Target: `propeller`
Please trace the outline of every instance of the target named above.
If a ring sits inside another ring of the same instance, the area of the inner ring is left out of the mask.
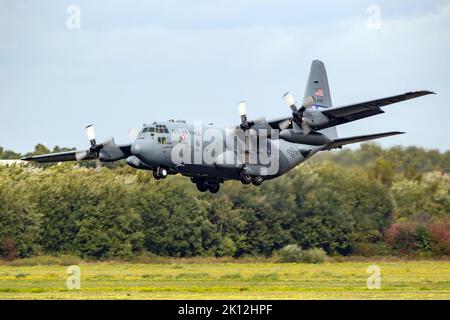
[[[316,102],[313,96],[308,96],[304,101],[301,107],[299,109],[296,105],[296,102],[291,93],[287,92],[283,97],[284,102],[290,107],[292,111],[293,121],[303,129],[303,134],[306,135],[312,130],[308,123],[303,119],[303,114],[306,109],[312,107]],[[279,124],[280,130],[286,129],[291,124],[291,120],[287,119]]]
[[[95,158],[96,164],[95,171],[100,171],[102,167],[102,163],[99,158],[99,153],[104,144],[98,145],[97,145],[95,137],[95,130],[93,124],[86,126],[85,130],[88,138],[91,145],[89,149],[89,153],[93,154]],[[106,144],[110,144],[112,140],[108,140],[107,139]],[[86,155],[88,154],[86,151]]]
[[[75,154],[76,160],[79,161],[84,159],[88,156],[94,157],[96,161],[96,170],[101,170],[102,162],[100,158],[100,153],[101,149],[105,147],[115,145],[113,137],[111,137],[102,142],[103,143],[98,144],[95,137],[95,130],[93,125],[88,125],[85,129],[88,138],[90,143],[89,149],[84,151],[80,151]]]
[[[241,121],[240,127],[245,131],[246,131],[250,129],[255,125],[265,123],[265,117],[260,117],[256,118],[253,120],[249,121],[247,118],[247,112],[246,101],[241,101],[239,104],[238,108]]]
[[[86,133],[91,145],[91,147],[96,145],[95,132],[94,127],[91,123],[91,125],[86,126],[85,131],[86,129]]]
[[[137,138],[140,132],[141,131],[137,129],[133,127],[134,128],[131,128],[128,132],[128,137],[133,141],[135,141]]]

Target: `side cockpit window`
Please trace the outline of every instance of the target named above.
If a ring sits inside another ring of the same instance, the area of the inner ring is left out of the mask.
[[[166,137],[158,137],[158,143],[161,144],[167,144],[168,142]]]

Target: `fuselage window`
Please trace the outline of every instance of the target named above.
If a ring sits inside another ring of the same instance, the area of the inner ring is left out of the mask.
[[[163,144],[167,144],[167,138],[165,137],[158,137],[158,143]]]

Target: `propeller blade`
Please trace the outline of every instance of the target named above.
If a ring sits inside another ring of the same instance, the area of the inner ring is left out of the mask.
[[[261,117],[258,117],[251,121],[252,122],[255,124],[259,124],[267,122],[266,121],[266,120],[264,116],[259,116]]]
[[[139,134],[140,130],[139,130],[135,128],[131,128],[128,132],[128,136],[132,141],[136,140]]]
[[[93,125],[89,125],[85,128],[87,136],[92,146],[96,144],[95,136],[95,132],[94,127]]]
[[[247,112],[246,103],[246,101],[241,101],[239,104],[238,108],[239,110],[239,114],[241,117],[246,116]]]
[[[88,153],[87,151],[82,151],[80,152],[76,152],[75,155],[76,161],[79,161],[84,159],[84,157],[85,159]]]
[[[278,125],[281,131],[282,130],[283,130],[289,127],[291,123],[291,120],[289,119],[287,119],[283,121],[278,124]]]
[[[306,135],[310,133],[312,129],[311,128],[307,122],[306,121],[302,121],[301,126],[303,131],[303,135]]]
[[[105,141],[100,144],[105,147],[105,146],[109,146],[114,145],[114,139],[113,137],[109,137],[109,138],[105,140]]]
[[[295,104],[295,100],[290,92],[288,92],[283,95],[283,99],[286,105],[290,107],[293,110],[291,111],[296,111],[297,109],[296,105]]]
[[[314,97],[313,96],[309,96],[304,100],[303,105],[303,107],[308,108],[312,107],[316,102]]]
[[[97,172],[102,170],[102,161],[101,163],[100,159],[97,158],[95,161],[96,161],[96,165],[95,169]]]

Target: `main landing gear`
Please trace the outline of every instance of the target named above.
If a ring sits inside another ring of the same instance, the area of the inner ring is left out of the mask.
[[[197,189],[201,192],[204,192],[208,191],[214,194],[217,193],[220,189],[220,183],[218,182],[213,182],[207,181],[203,179],[191,179],[196,185]]]
[[[164,179],[166,178],[168,174],[168,170],[166,168],[159,166],[153,170],[153,177],[158,180],[159,179]]]
[[[240,176],[240,181],[244,184],[249,184],[251,183],[256,186],[260,186],[263,183],[264,179],[262,176],[252,176],[247,174],[243,171],[241,171]]]
[[[218,191],[220,190],[220,185],[219,183],[215,184],[208,184],[204,182],[196,182],[196,186],[199,191],[201,192],[205,192],[208,191],[214,194],[219,192]]]

